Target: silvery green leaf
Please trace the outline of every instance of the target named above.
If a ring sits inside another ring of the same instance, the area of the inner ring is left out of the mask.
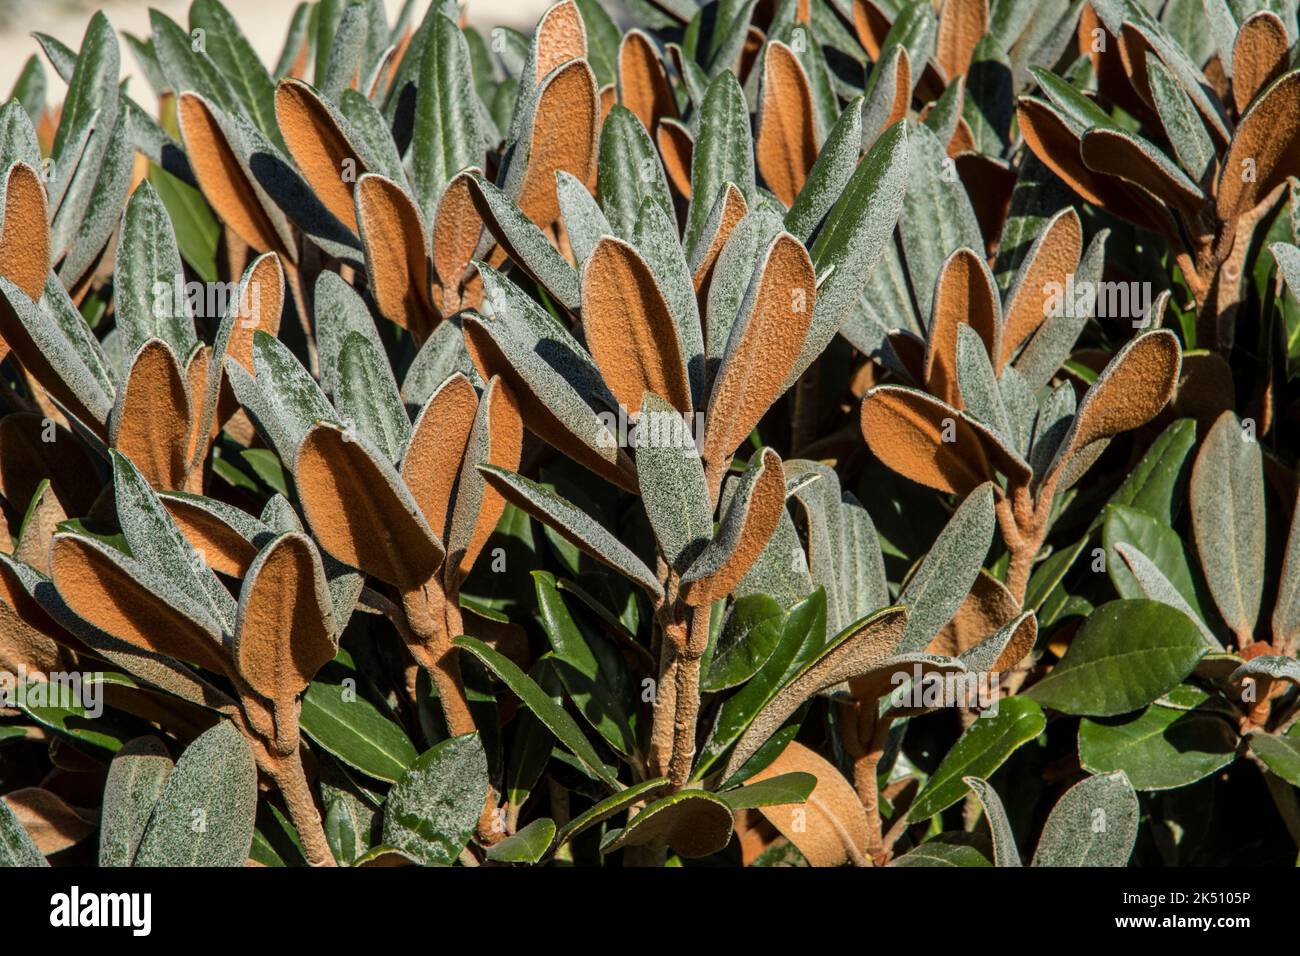
[[[219,0],[198,0],[190,6],[189,23],[192,33],[201,31],[203,50],[226,79],[248,114],[268,138],[284,149],[275,114],[275,88],[273,80],[235,19]]]
[[[95,187],[85,203],[81,221],[71,247],[59,268],[59,277],[71,287],[81,280],[99,257],[117,227],[123,205],[126,201],[132,180],[136,147],[135,122],[129,114],[123,113],[109,138],[95,181]],[[90,172],[77,174],[90,178]]]
[[[245,108],[228,79],[201,47],[197,48],[190,34],[171,19],[159,11],[151,9],[149,13],[153,46],[158,63],[171,89],[177,96],[186,91],[196,92],[228,113],[245,113]]]
[[[907,189],[899,222],[899,230],[913,289],[922,315],[929,315],[936,282],[944,261],[960,247],[983,250],[984,243],[971,203],[953,166],[947,161],[944,145],[925,126],[916,126],[910,133]]]
[[[1141,591],[1147,598],[1173,607],[1181,611],[1195,624],[1210,647],[1215,650],[1224,650],[1221,643],[1175,585],[1170,581],[1154,562],[1129,542],[1117,542],[1115,549],[1137,582]]]
[[[77,52],[71,49],[61,41],[51,35],[34,30],[31,35],[42,49],[58,77],[66,83],[70,81],[77,64]]]
[[[421,407],[440,385],[453,373],[460,372],[466,375],[476,387],[481,389],[484,385],[466,349],[459,318],[453,317],[436,326],[433,332],[422,346],[406,373],[401,392],[403,400],[408,406]]]
[[[1197,550],[1209,589],[1225,622],[1240,636],[1252,634],[1259,614],[1264,581],[1266,524],[1262,452],[1252,430],[1249,435],[1234,413],[1226,413],[1218,419],[1204,439],[1191,473],[1190,496],[1193,529]]]
[[[1011,827],[1001,800],[993,789],[986,781],[976,777],[964,777],[964,781],[980,801],[991,832],[994,855],[994,865],[1001,867],[1020,867],[1022,864]]]
[[[103,347],[88,325],[84,316],[72,301],[63,285],[54,275],[48,276],[39,305],[42,311],[53,319],[87,368],[94,376],[106,395],[112,397],[116,390],[113,367],[105,353]]]
[[[643,203],[634,231],[634,244],[642,255],[654,276],[676,326],[683,356],[686,363],[694,406],[700,407],[704,401],[705,365],[703,332],[692,277],[676,233],[675,219],[670,218],[654,200],[648,197]]]
[[[130,866],[150,818],[174,766],[164,743],[156,736],[143,736],[128,742],[114,756],[110,764],[104,790],[97,862],[99,866]]]
[[[1182,167],[1196,183],[1201,182],[1215,158],[1214,147],[1198,113],[1172,72],[1157,57],[1147,57],[1148,83],[1161,124]]]
[[[1112,773],[1090,777],[1070,788],[1055,805],[1045,825],[1032,861],[1033,866],[1087,866],[1126,867],[1136,841],[1140,814],[1140,808],[1134,788],[1121,770]]]
[[[640,120],[628,108],[615,104],[606,118],[600,135],[596,193],[605,216],[617,237],[633,242],[638,219],[645,200],[650,199],[660,206],[666,217],[675,222],[674,206],[658,151]]]
[[[1034,611],[1026,611],[957,656],[957,660],[964,664],[968,673],[984,673],[990,671],[1010,642],[1012,638],[1028,619],[1034,618]]]
[[[0,799],[0,867],[48,867],[48,863],[6,801]]]
[[[290,19],[283,46],[273,71],[274,78],[278,79],[287,75],[292,69],[300,52],[308,41],[308,29],[314,7],[306,2],[300,2],[296,6]]]
[[[855,99],[847,105],[835,123],[821,148],[804,184],[784,220],[785,229],[806,245],[847,185],[857,165],[860,156],[862,135],[862,105],[860,99]]]
[[[339,99],[338,110],[346,121],[343,125],[347,139],[356,151],[367,171],[377,173],[397,183],[406,191],[414,194],[408,183],[406,171],[391,132],[383,115],[367,97],[358,91],[349,88],[344,90]]]
[[[788,608],[807,597],[814,590],[807,558],[793,521],[787,510],[783,512],[775,531],[756,561],[733,591],[732,596],[737,599],[756,594],[768,595],[784,608]]]
[[[577,272],[564,258],[541,230],[519,207],[511,198],[478,173],[472,173],[473,188],[484,205],[484,219],[488,229],[515,262],[559,301],[568,311],[577,313],[580,302],[579,277]]]
[[[514,369],[568,432],[609,463],[623,460],[616,437],[598,415],[598,411],[608,414],[618,406],[591,357],[572,335],[517,287],[488,266],[479,264],[484,287],[484,307],[492,310],[491,318],[478,319],[468,315],[462,321],[478,325],[491,336]]]
[[[1010,430],[1009,437],[1013,449],[1021,459],[1025,459],[1029,450],[1038,407],[1035,395],[1019,373],[1012,365],[1004,368],[998,384],[1002,405],[1006,411]]]
[[[343,90],[362,69],[368,30],[365,8],[359,5],[350,5],[345,8],[330,38],[327,55],[317,65],[317,79],[322,97],[335,102]],[[318,55],[325,51],[318,48]]]
[[[438,10],[436,4],[430,8],[427,20],[427,39],[421,51],[415,125],[411,148],[412,177],[420,210],[426,222],[433,223],[438,202],[448,182],[462,169],[483,163],[483,154],[480,148],[479,115],[474,105],[474,91],[468,43],[458,27]]]
[[[912,68],[911,82],[913,91],[920,79],[923,66],[935,53],[938,23],[934,7],[916,0],[904,5],[896,17],[882,44],[878,63],[887,62],[895,47],[901,46],[906,48]]]
[[[140,866],[210,866],[243,867],[247,862],[253,836],[257,802],[257,770],[249,745],[231,722],[224,719],[190,743],[167,779],[139,846],[134,863]]]
[[[786,461],[784,468],[787,481],[787,494],[799,503],[804,515],[813,585],[825,588],[827,603],[827,627],[830,632],[836,633],[856,618],[847,617],[847,597],[839,566],[841,556],[844,552],[840,482],[833,468],[821,463],[797,459]]]
[[[961,111],[965,95],[965,77],[959,77],[951,82],[930,108],[923,122],[935,135],[939,142],[949,144],[955,132],[962,115]]]
[[[887,54],[882,53],[877,65],[873,67],[868,81],[866,94],[862,105],[861,134],[860,149],[869,150],[884,130],[899,95],[898,84],[902,58],[907,54],[903,46],[896,46]]]
[[[23,162],[38,170],[41,166],[41,154],[34,127],[21,103],[14,99],[0,107],[0,165],[7,169],[12,162]]]
[[[874,525],[865,507],[849,492],[844,492],[840,507],[842,534],[842,548],[838,571],[844,600],[844,615],[846,620],[855,621],[889,604],[891,600],[878,536]]]
[[[989,426],[1008,442],[1015,443],[1015,436],[986,347],[980,336],[968,322],[957,325],[957,375],[964,411]]]
[[[885,245],[891,238],[903,206],[908,168],[908,130],[902,121],[885,132],[857,167],[844,190],[832,208],[811,250],[815,271],[820,280],[813,318],[805,344],[786,383],[793,383],[832,340],[845,316],[865,289]]]
[[[1239,24],[1227,0],[1203,0],[1203,10],[1209,26],[1209,32],[1214,41],[1218,56],[1226,76],[1231,78],[1233,74],[1233,51],[1237,34],[1239,30]]]
[[[1076,397],[1073,384],[1065,382],[1053,390],[1048,391],[1044,396],[1037,412],[1027,460],[1035,475],[1045,474],[1054,459],[1071,425],[1076,406]]]
[[[182,534],[147,481],[130,460],[114,450],[112,456],[115,507],[120,527],[132,554],[152,570],[185,593],[189,599],[205,609],[227,634],[233,631],[236,606],[234,599]]]
[[[1008,57],[990,36],[985,35],[976,45],[965,79],[965,95],[963,99],[963,116],[971,130],[973,140],[978,150],[992,157],[1001,157],[1007,150],[1011,123],[1014,113],[1014,69]]]
[[[567,171],[557,171],[557,193],[562,216],[577,266],[581,267],[593,250],[600,237],[604,235],[614,235],[612,228],[598,204],[584,184]]]
[[[976,579],[992,542],[995,521],[993,487],[989,482],[969,494],[956,511],[901,591],[898,601],[909,610],[907,630],[897,653],[913,653],[923,651],[938,632],[953,616]]]
[[[727,0],[718,5],[718,13],[707,50],[703,50],[700,62],[706,66],[709,76],[714,77],[737,68],[737,62],[741,54],[748,36],[748,28],[757,0]]]
[[[1082,330],[1094,312],[1095,297],[1083,300],[1081,308],[1076,308],[1073,303],[1068,303],[1056,314],[1048,316],[1019,354],[1013,364],[1028,386],[1036,391],[1046,385],[1069,357]],[[1074,275],[1076,288],[1094,288],[1101,278],[1105,256],[1105,243],[1110,231],[1104,228],[1097,233],[1089,244]]]
[[[91,136],[101,123],[101,111],[97,111],[84,120],[80,128],[74,132],[64,150],[64,156],[52,157],[48,165],[47,192],[51,220],[58,215],[81,163],[91,144]],[[87,171],[96,168],[95,153],[91,150],[90,159],[86,165]]]
[[[1300,662],[1293,658],[1274,655],[1263,655],[1251,659],[1236,669],[1229,678],[1230,683],[1239,683],[1248,678],[1264,677],[1274,681],[1279,680],[1300,686]]]
[[[989,32],[1002,49],[1009,49],[1022,34],[1035,11],[1036,3],[1032,0],[996,0],[990,6]]]
[[[335,403],[345,423],[356,428],[379,447],[393,463],[399,462],[411,435],[411,425],[386,355],[361,333],[353,331],[348,333],[339,354],[338,365],[339,387]]]
[[[681,579],[684,585],[709,577],[727,565],[737,550],[744,546],[752,546],[753,542],[744,541],[744,534],[754,491],[764,468],[764,454],[760,452],[754,455],[746,469],[739,478],[734,480],[734,485],[729,494],[724,494],[724,505],[716,534],[691,564]]]
[[[183,269],[170,219],[165,208],[151,184],[146,180],[134,192],[122,217],[122,231],[115,261],[114,294],[118,326],[126,337],[123,345],[133,356],[150,338],[159,338],[168,344],[182,363],[187,359],[198,342],[188,308]]]
[[[0,294],[25,333],[30,337],[35,347],[57,375],[100,425],[107,423],[113,407],[113,398],[105,389],[100,378],[84,360],[76,346],[63,331],[59,322],[47,312],[41,309],[5,277],[0,277]]]
[[[371,343],[380,354],[384,354],[383,345],[373,318],[364,300],[338,273],[328,269],[322,271],[316,281],[313,299],[321,383],[323,390],[332,395],[338,395],[340,384],[338,363],[343,344],[350,334],[359,333]]]
[[[653,572],[622,542],[593,518],[547,487],[495,466],[480,464],[479,469],[496,489],[511,502],[553,528],[585,553],[612,568],[643,588],[654,598],[662,596],[663,590]]]
[[[692,193],[683,243],[689,254],[693,254],[708,216],[727,182],[737,184],[747,202],[753,203],[755,196],[755,169],[749,111],[735,74],[725,70],[711,80],[701,111],[701,123],[692,158]]]
[[[642,501],[659,545],[670,566],[679,571],[685,570],[710,540],[713,532],[712,510],[702,462],[687,419],[662,398],[646,392],[637,425],[637,472]]]
[[[706,362],[707,380],[711,382],[724,355],[734,325],[762,254],[781,230],[781,218],[765,207],[761,206],[750,211],[734,228],[717,258],[706,304]]]
[[[274,425],[266,423],[273,432],[267,438],[277,438],[272,447],[283,463],[291,464],[305,435],[317,421],[336,421],[338,417],[316,381],[280,340],[258,329],[252,335],[252,361],[255,384],[274,419]],[[281,436],[290,443],[285,448],[278,444]],[[231,362],[226,361],[226,375],[231,375]],[[236,392],[235,396],[243,406],[243,396]]]

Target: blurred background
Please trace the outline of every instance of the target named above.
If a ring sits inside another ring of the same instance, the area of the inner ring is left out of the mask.
[[[52,36],[77,50],[86,26],[94,10],[103,10],[119,34],[125,31],[146,39],[149,34],[149,7],[157,8],[184,26],[190,0],[0,0],[0,97],[7,97],[27,58],[41,51],[30,35],[35,30]],[[266,65],[273,66],[282,46],[297,0],[223,0]],[[480,28],[502,25],[528,31],[552,0],[470,0],[468,5],[469,21]],[[146,108],[153,106],[153,94],[125,44],[121,47],[123,76],[132,76],[131,95]],[[392,22],[396,17],[403,0],[385,0]],[[427,0],[418,0],[416,7],[416,24],[428,5]],[[47,71],[51,84],[59,82],[53,71]],[[50,97],[56,103],[61,97],[61,93]]]

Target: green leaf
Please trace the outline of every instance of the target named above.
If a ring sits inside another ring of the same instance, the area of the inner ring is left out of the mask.
[[[615,668],[621,665],[621,657],[596,643],[604,639],[596,635],[589,637],[570,613],[552,574],[536,570],[533,574],[542,622],[554,652],[553,666],[573,702],[593,728],[620,754],[629,756],[637,752],[637,743],[627,711],[617,692],[620,682]]]
[[[588,828],[636,804],[667,787],[669,782],[667,777],[659,777],[633,785],[600,801],[561,828],[556,839],[556,847],[560,846]]]
[[[281,136],[276,118],[274,101],[275,89],[273,80],[235,19],[219,0],[195,0],[189,11],[191,31],[204,30],[205,51],[230,85],[250,117],[266,137],[282,150],[287,149]]]
[[[130,866],[150,818],[174,766],[165,745],[156,736],[146,736],[130,741],[119,750],[111,762],[105,786],[101,812],[99,846],[97,862],[99,866]]]
[[[514,834],[488,848],[487,859],[496,862],[533,864],[537,863],[548,849],[556,832],[555,822],[548,818],[541,818],[533,821]]]
[[[967,776],[964,781],[980,802],[984,810],[992,837],[994,857],[994,865],[998,867],[1021,867],[1022,863],[1011,827],[1001,800],[988,782],[977,777]]]
[[[1196,442],[1196,421],[1186,417],[1170,424],[1153,443],[1141,460],[1109,500],[1109,504],[1129,506],[1146,512],[1165,525],[1171,526],[1178,511],[1190,471],[1189,455]],[[1092,527],[1099,526],[1104,515],[1099,515]]]
[[[191,35],[163,13],[150,9],[152,41],[159,65],[172,91],[177,95],[189,91],[196,92],[228,114],[246,115],[247,111],[230,82],[205,51],[195,49]]]
[[[995,711],[985,711],[970,725],[945,756],[939,766],[929,778],[908,812],[908,819],[912,821],[924,820],[954,804],[966,794],[965,777],[989,778],[1021,746],[1041,734],[1046,723],[1039,704],[1023,696],[1012,696],[998,701]]]
[[[340,351],[338,361],[339,387],[336,404],[346,424],[355,428],[382,449],[391,463],[399,463],[411,435],[412,426],[386,355],[378,350],[372,341],[359,332],[349,331]]]
[[[1193,609],[1195,616],[1203,619],[1192,578],[1191,568],[1182,540],[1174,530],[1146,512],[1120,505],[1109,505],[1105,510],[1102,539],[1106,552],[1106,569],[1113,584],[1123,598],[1138,598],[1149,596],[1115,550],[1121,543],[1140,551],[1176,589],[1187,605]]]
[[[765,594],[754,594],[737,599],[724,623],[701,683],[701,690],[710,693],[742,684],[753,676],[772,655],[781,640],[787,612],[774,600]]]
[[[1247,741],[1250,748],[1268,767],[1272,772],[1294,786],[1300,786],[1300,738],[1287,735],[1278,735],[1257,731],[1247,735]]]
[[[134,355],[149,338],[160,338],[170,346],[180,362],[184,363],[198,342],[183,291],[184,280],[180,257],[168,214],[152,185],[146,181],[133,193],[122,220],[122,238],[117,251],[114,274],[114,296],[117,312],[117,327],[122,331],[127,354]],[[166,289],[165,296],[160,297],[160,290]]]
[[[443,741],[419,756],[391,789],[385,802],[382,842],[399,850],[420,864],[428,866],[449,866],[456,860],[472,835],[487,798],[489,787],[487,757],[477,732]]]
[[[805,182],[784,220],[785,229],[806,244],[848,184],[857,166],[861,154],[862,122],[861,98],[851,102],[844,108],[817,156]]]
[[[419,63],[420,70],[411,157],[415,193],[425,222],[433,224],[438,202],[447,184],[461,169],[482,163],[481,137],[468,43],[456,24],[446,17],[436,6],[431,7],[426,23],[428,32]]]
[[[300,720],[303,731],[317,745],[344,763],[378,780],[395,783],[415,761],[419,754],[402,728],[363,697],[358,695],[354,686],[343,686],[318,680],[311,683],[303,699]]]
[[[942,835],[924,843],[891,861],[886,865],[894,867],[991,867],[989,860],[974,847],[966,843],[943,841]]]
[[[700,238],[706,219],[728,182],[736,184],[751,206],[755,198],[755,171],[749,111],[735,75],[726,69],[711,80],[701,111],[699,136],[696,141],[692,161],[692,195],[682,244],[690,256]]]
[[[1121,867],[1127,864],[1137,838],[1140,809],[1134,788],[1122,771],[1091,777],[1070,788],[1055,805],[1046,823],[1032,862],[1032,866],[1099,867]]]
[[[1215,157],[1214,146],[1196,109],[1172,71],[1157,56],[1148,56],[1146,60],[1148,86],[1163,129],[1181,166],[1195,182],[1200,182]]]
[[[514,261],[567,309],[576,313],[580,305],[579,274],[564,258],[542,232],[511,198],[476,171],[471,180],[480,202],[486,225]]]
[[[1194,688],[1185,689],[1202,703],[1189,707],[1178,708],[1154,704],[1134,717],[1099,721],[1085,719],[1080,723],[1078,741],[1080,763],[1091,773],[1123,771],[1136,789],[1146,791],[1175,789],[1199,781],[1235,760],[1237,734],[1222,714],[1207,704],[1207,694]]]
[[[257,771],[249,745],[231,722],[222,720],[187,747],[167,780],[146,829],[134,861],[137,866],[210,866],[243,867],[248,859],[253,836],[257,799]]]
[[[604,214],[616,236],[630,242],[634,240],[638,219],[645,200],[651,200],[661,208],[670,221],[676,222],[672,198],[657,149],[639,118],[624,106],[615,104],[606,118],[600,135],[597,172],[597,196]]]
[[[733,830],[733,815],[729,806],[718,797],[700,790],[683,790],[652,802],[630,819],[626,828],[614,834],[608,843],[602,846],[602,852],[606,853],[629,846],[638,846],[662,839],[682,858],[700,858],[722,850],[730,840]]]
[[[801,772],[791,772],[767,778],[757,782],[716,794],[734,812],[761,807],[805,803],[817,784],[817,778],[813,774]]]
[[[217,258],[221,227],[200,191],[156,166],[151,166],[148,178],[166,209],[175,230],[175,237],[181,257],[205,282],[215,282],[218,278]]]
[[[1266,527],[1262,452],[1253,431],[1248,434],[1234,413],[1225,412],[1206,435],[1192,471],[1191,484],[1192,521],[1197,550],[1209,589],[1225,622],[1239,637],[1247,640],[1254,630],[1259,612],[1265,575]]]
[[[468,636],[458,636],[452,643],[470,652],[507,685],[510,689],[546,726],[565,747],[592,773],[612,788],[618,789],[620,785],[611,770],[603,762],[571,716],[514,663],[479,640]]]
[[[1190,674],[1207,648],[1195,624],[1182,612],[1154,601],[1125,599],[1108,603],[1094,611],[1074,638],[1063,660],[1041,681],[1025,692],[1043,705],[1066,713],[1090,716],[1110,716],[1136,710],[1170,690]]]
[[[671,567],[681,572],[689,566],[709,542],[713,532],[712,509],[702,461],[688,423],[679,412],[659,396],[645,393],[636,434],[638,478],[643,504],[661,550]]]

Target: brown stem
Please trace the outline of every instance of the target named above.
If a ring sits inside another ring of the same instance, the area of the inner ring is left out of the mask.
[[[671,760],[669,770],[670,781],[675,790],[683,787],[689,777],[695,750],[695,739],[700,703],[700,674],[702,658],[708,642],[710,628],[711,604],[691,609],[691,621],[684,648],[679,651],[676,672],[676,699]]]
[[[291,821],[298,834],[309,864],[314,867],[326,867],[337,866],[325,835],[313,792],[307,780],[299,750],[285,757],[270,754],[266,770],[284,799]]]
[[[675,721],[677,710],[677,673],[679,665],[679,649],[685,645],[684,625],[679,622],[671,622],[661,627],[659,672],[655,690],[652,724],[648,755],[649,775],[657,777],[669,775],[675,732]]]
[[[1045,537],[1046,521],[1042,520],[1027,486],[1013,487],[1009,496],[1003,497],[996,502],[995,510],[1001,531],[1010,556],[1006,579],[1006,587],[1018,604],[1023,607],[1033,565]]]
[[[454,736],[475,732],[476,727],[470,711],[461,676],[457,649],[451,645],[446,626],[445,598],[436,580],[432,579],[421,586],[405,591],[401,597],[408,628],[404,634],[412,654],[426,671],[437,689],[445,720],[450,733]]]
[[[840,719],[841,735],[847,752],[853,762],[853,784],[866,814],[868,825],[867,854],[873,861],[883,854],[885,845],[880,807],[878,780],[879,764],[883,758],[891,720],[887,717],[877,719],[874,710],[877,704],[874,700],[860,701],[842,710]]]

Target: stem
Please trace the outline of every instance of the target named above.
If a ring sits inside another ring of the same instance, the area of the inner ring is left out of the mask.
[[[695,740],[700,702],[700,674],[702,657],[707,646],[710,630],[711,604],[692,608],[690,626],[685,645],[678,654],[676,673],[676,701],[673,738],[669,775],[672,786],[676,789],[683,787],[689,777],[695,750]]]
[[[314,867],[327,867],[337,865],[324,833],[320,815],[301,760],[301,751],[296,751],[288,757],[269,756],[266,770],[284,799],[291,821],[298,834],[309,864]]]
[[[677,672],[679,665],[678,649],[687,642],[682,626],[678,621],[661,627],[659,676],[656,686],[651,734],[648,757],[651,776],[664,776],[669,774],[672,752],[675,736],[675,721],[677,709]]]
[[[995,505],[995,511],[1010,558],[1007,572],[1006,587],[1018,604],[1023,608],[1028,585],[1033,565],[1045,537],[1047,524],[1045,515],[1040,514],[1026,484],[1012,487],[1009,496],[1000,498]]]
[[[402,592],[402,604],[408,627],[403,634],[414,657],[428,673],[437,690],[448,730],[455,737],[477,730],[470,711],[461,676],[457,649],[451,645],[446,627],[445,598],[436,581],[432,579],[421,586]]]

